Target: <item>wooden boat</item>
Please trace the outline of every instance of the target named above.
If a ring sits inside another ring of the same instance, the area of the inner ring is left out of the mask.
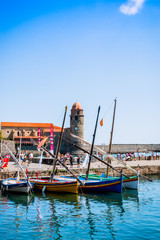
[[[19,170],[18,173],[17,178],[9,178],[2,181],[1,187],[2,191],[9,192],[25,193],[29,193],[32,190],[33,186],[29,181],[28,177],[27,176],[24,171],[24,170],[17,159],[5,143],[4,145],[17,165],[18,165],[22,172],[24,176],[25,180],[21,180],[19,176]]]
[[[139,177],[137,174],[136,176],[132,176],[127,178],[128,177],[123,176],[123,187],[127,189],[133,189],[137,190],[138,189]],[[91,180],[97,180],[106,181],[108,179],[112,180],[117,179],[119,178],[117,177],[109,177],[107,178],[102,176],[104,175],[99,176],[101,175],[91,174],[89,174],[88,179]],[[84,174],[80,174],[79,177],[82,181],[83,180],[86,178],[86,175]]]
[[[122,174],[121,177],[116,179],[111,179],[110,181],[109,177],[107,180],[100,181],[102,180],[84,180],[83,183],[85,185],[79,185],[79,191],[84,192],[100,193],[113,192],[121,193],[122,191]]]
[[[1,186],[2,191],[6,192],[10,192],[25,193],[29,193],[33,187],[33,185],[28,182],[30,181],[22,180],[18,180],[18,182],[16,178],[9,178],[4,180],[3,179]]]
[[[30,179],[30,182],[34,184],[34,188],[38,190],[44,190],[49,192],[53,192],[70,193],[78,193],[78,181],[72,180],[74,181],[61,181],[53,180],[51,181],[43,179]]]

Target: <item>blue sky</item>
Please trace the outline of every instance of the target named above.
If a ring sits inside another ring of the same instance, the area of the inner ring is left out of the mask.
[[[159,136],[160,110],[159,112],[160,94],[159,95],[160,86],[160,0],[117,0],[113,1],[77,0],[72,1],[36,0],[32,1],[0,0],[0,84],[1,88],[0,101],[0,121],[39,122],[53,122],[53,124],[61,126],[65,105],[69,105],[66,123],[67,128],[69,124],[70,109],[75,101],[79,101],[84,110],[85,118],[85,139],[91,141],[95,123],[98,106],[101,105],[100,119],[104,116],[104,127],[98,127],[96,140],[96,144],[109,143],[112,119],[114,98],[117,97],[117,107],[113,143],[160,143]]]

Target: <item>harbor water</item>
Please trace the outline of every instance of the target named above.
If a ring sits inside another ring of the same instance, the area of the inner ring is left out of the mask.
[[[111,193],[103,195],[65,194],[36,193],[28,196],[24,195],[8,194],[5,195],[0,192],[0,233],[1,239],[58,239],[66,240],[71,239],[81,240],[92,239],[102,239],[106,240],[115,239],[119,240],[146,239],[151,240],[160,238],[160,176],[152,176],[153,183],[146,180],[140,180],[139,191],[133,190],[123,190],[122,194]]]

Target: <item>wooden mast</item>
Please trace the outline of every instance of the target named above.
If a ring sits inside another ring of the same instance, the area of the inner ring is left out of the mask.
[[[91,160],[93,152],[94,143],[96,134],[97,126],[99,115],[100,109],[100,105],[98,108],[97,118],[96,121],[95,128],[93,136],[92,144],[90,154],[88,166],[88,168],[86,172],[86,180],[88,180],[88,175],[89,173]]]
[[[53,177],[55,173],[55,170],[58,157],[58,152],[59,154],[61,144],[62,138],[64,127],[65,120],[67,111],[67,107],[66,105],[65,110],[63,121],[60,135],[57,148],[56,150],[56,154],[55,158],[53,162],[53,171],[51,175],[51,181],[53,181]]]
[[[114,126],[115,116],[116,106],[117,100],[115,97],[115,101],[114,99],[115,102],[114,107],[113,117],[112,124],[111,134],[109,148],[109,154],[111,154],[112,141]],[[108,177],[109,167],[110,166],[107,166],[106,173],[106,177]],[[110,163],[110,159],[108,157],[107,163],[109,164]]]

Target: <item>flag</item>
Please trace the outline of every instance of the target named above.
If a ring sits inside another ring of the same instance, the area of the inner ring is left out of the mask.
[[[50,151],[53,155],[54,151],[54,146],[53,133],[53,128],[51,124],[50,135]]]
[[[41,138],[41,131],[39,127],[38,129],[38,144],[40,144]],[[40,151],[40,148],[38,146],[38,151]]]
[[[103,126],[103,117],[100,122],[100,126]]]
[[[40,149],[40,147],[44,145],[44,144],[48,138],[49,137],[47,137],[43,139],[39,144],[37,148]]]

